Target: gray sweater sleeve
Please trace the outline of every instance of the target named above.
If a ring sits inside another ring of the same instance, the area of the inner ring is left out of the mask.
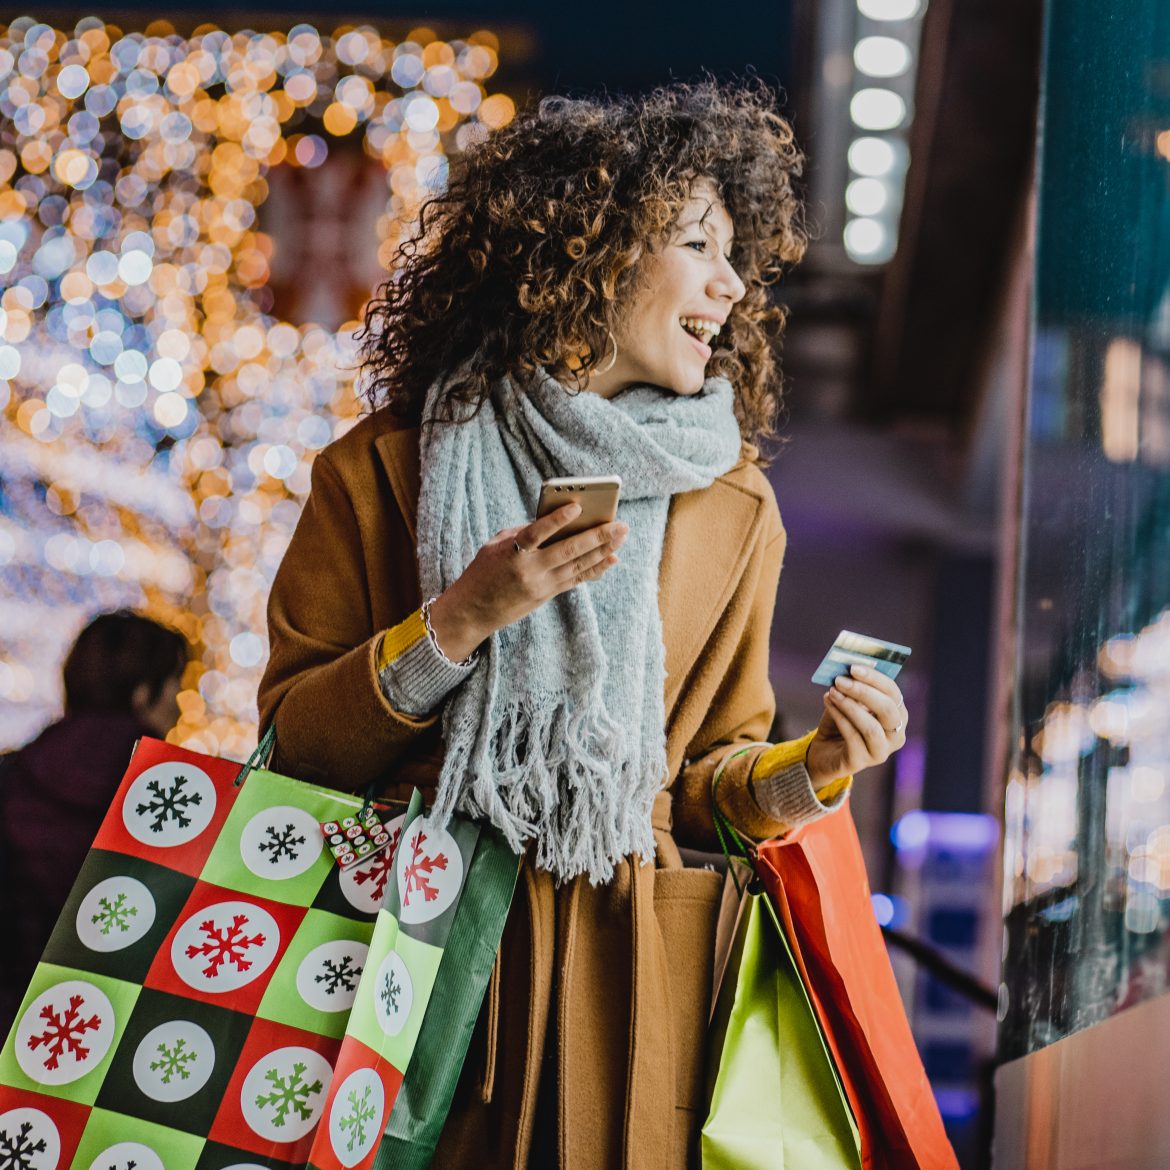
[[[752,784],[757,802],[766,814],[794,828],[818,819],[840,807],[849,792],[847,788],[835,795],[831,803],[826,804],[818,798],[806,766],[799,761],[766,777],[753,777]]]
[[[430,637],[422,637],[379,672],[379,681],[383,695],[395,710],[412,717],[423,717],[431,713],[474,669],[474,664],[464,665],[453,663],[442,656]]]

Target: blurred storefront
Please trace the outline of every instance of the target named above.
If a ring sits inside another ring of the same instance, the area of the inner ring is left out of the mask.
[[[1170,627],[1170,108],[1170,8],[1151,0],[1109,10],[1085,0],[1048,3],[1041,111],[1032,349],[1024,446],[1010,776],[1006,791],[1005,950],[1002,987],[996,1167],[1062,1170],[1071,1167],[1163,1167],[1170,1163],[1170,1127],[1164,1107],[1170,1015]]]

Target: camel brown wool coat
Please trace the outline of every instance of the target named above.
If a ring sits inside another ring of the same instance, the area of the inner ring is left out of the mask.
[[[434,1165],[443,1170],[526,1170],[681,1170],[696,1165],[697,1134],[703,1119],[704,1055],[720,877],[710,870],[683,867],[678,846],[716,850],[710,805],[711,776],[730,746],[766,738],[775,705],[768,679],[769,633],[785,538],[773,492],[747,449],[739,464],[707,489],[675,497],[670,509],[660,573],[660,604],[666,653],[666,730],[669,773],[654,810],[657,855],[652,866],[628,858],[610,884],[593,889],[583,877],[556,889],[549,875],[524,864],[492,981]],[[418,435],[375,412],[317,456],[311,494],[273,586],[269,607],[271,657],[258,694],[262,727],[275,720],[279,769],[304,779],[355,790],[382,778],[386,795],[405,799],[412,784],[433,792],[443,751],[436,718],[412,719],[390,708],[379,687],[375,669],[379,637],[420,605],[414,529],[419,485]],[[729,765],[720,786],[720,805],[740,830],[759,839],[784,831],[756,804],[749,777],[757,749]],[[555,1059],[555,1099],[541,1101],[541,1125],[534,1125],[546,1040]]]

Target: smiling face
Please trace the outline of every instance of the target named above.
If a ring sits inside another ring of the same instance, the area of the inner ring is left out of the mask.
[[[706,366],[712,355],[711,341],[724,325],[734,304],[744,297],[745,288],[729,260],[733,239],[733,223],[710,180],[697,180],[667,238],[653,246],[642,262],[638,289],[614,331],[618,351],[616,362],[606,371],[609,355],[603,355],[599,363],[605,372],[591,374],[584,388],[608,398],[633,385],[649,384],[684,395],[696,394],[704,383]]]

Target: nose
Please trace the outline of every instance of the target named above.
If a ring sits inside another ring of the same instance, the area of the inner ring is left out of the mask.
[[[709,292],[713,299],[723,299],[728,300],[733,304],[741,300],[746,295],[746,287],[729,260],[720,252],[717,271],[712,275],[709,287]]]

